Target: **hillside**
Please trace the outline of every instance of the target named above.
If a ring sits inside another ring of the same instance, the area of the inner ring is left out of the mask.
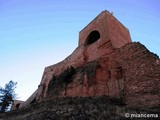
[[[50,100],[43,101],[39,103],[36,103],[31,105],[26,108],[20,109],[3,114],[0,114],[0,120],[109,120],[122,120],[129,119],[124,115],[127,113],[137,114],[137,115],[142,113],[145,114],[150,114],[148,113],[154,114],[158,114],[158,112],[160,116],[160,108],[158,107],[138,107],[130,108],[132,107],[127,107],[123,104],[122,103],[121,99],[117,98],[110,98],[106,96],[101,96],[97,97],[71,97],[57,98]],[[132,118],[132,120],[136,119],[139,117],[134,117],[136,118]],[[153,118],[147,118],[146,119],[150,120]]]

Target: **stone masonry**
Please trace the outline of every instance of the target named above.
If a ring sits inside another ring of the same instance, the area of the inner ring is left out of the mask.
[[[54,76],[56,76],[60,74],[69,67],[79,68],[81,70],[77,70],[76,74],[73,76],[74,78],[73,82],[67,86],[65,91],[63,90],[61,91],[60,96],[93,96],[102,95],[117,96],[119,93],[117,86],[117,83],[111,81],[112,78],[109,78],[110,74],[112,74],[110,70],[109,69],[109,56],[113,53],[115,48],[119,48],[123,46],[127,43],[131,42],[129,32],[127,28],[126,28],[109,13],[106,11],[104,11],[92,21],[81,31],[80,30],[79,39],[79,45],[73,53],[63,61],[59,63],[45,68],[44,74],[41,83],[39,87],[39,91],[37,95],[37,100],[40,100],[48,96],[47,95],[48,85],[51,80],[54,74]],[[92,69],[92,67],[95,67],[93,71],[96,74],[91,77],[93,77],[91,81],[96,82],[91,86],[89,86],[88,84],[89,78],[88,80],[88,75],[86,71],[89,67]],[[96,65],[91,65],[93,64],[98,64]],[[82,82],[83,84],[80,83]]]
[[[111,97],[121,98],[126,105],[131,106],[160,106],[160,60],[158,56],[152,53],[148,50],[141,44],[137,42],[131,42],[130,35],[128,29],[124,26],[111,14],[107,11],[104,11],[100,14],[83,29],[79,32],[79,44],[72,54],[62,61],[54,65],[49,66],[45,68],[40,85],[39,84],[38,89],[34,95],[30,97],[34,101],[27,101],[20,107],[24,107],[24,104],[29,104],[32,102],[36,102],[52,98],[69,96],[73,97],[100,96],[105,95]]]

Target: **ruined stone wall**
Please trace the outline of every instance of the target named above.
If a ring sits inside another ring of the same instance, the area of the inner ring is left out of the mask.
[[[37,89],[26,101],[20,104],[19,108],[27,107],[28,106],[33,103],[36,102]]]
[[[14,110],[19,109],[20,105],[24,103],[24,101],[16,100],[14,100],[11,107],[11,110]]]
[[[86,48],[83,47],[82,53],[81,51],[81,47],[79,47],[68,57],[63,61],[55,65],[45,68],[44,74],[40,85],[38,91],[37,95],[37,99],[41,99],[45,97],[48,89],[48,85],[49,83],[52,79],[53,75],[56,76],[60,75],[61,73],[69,67],[71,67],[71,66],[77,69],[77,74],[73,76],[75,84],[69,85],[68,87],[68,95],[72,95],[77,96],[80,94],[75,92],[80,90],[81,89],[77,90],[78,88],[79,87],[73,87],[74,86],[78,86],[79,82],[77,85],[77,80],[81,78],[82,79],[84,79],[84,81],[87,81],[87,75],[79,71],[79,69],[85,69],[85,66],[87,67],[86,69],[88,69],[88,64],[91,62],[98,61],[99,63],[99,59],[103,56],[105,56],[111,54],[113,51],[112,45],[111,45],[110,41],[109,41],[100,46],[99,46],[96,44],[91,45]],[[72,92],[72,94],[69,91],[72,91],[73,91],[73,88],[74,88],[74,92]],[[85,96],[88,94],[83,95],[81,96]],[[69,90],[69,88],[72,88],[72,89]],[[102,41],[99,41],[96,43],[100,42]],[[100,79],[104,79],[106,78],[102,78]],[[63,95],[63,94],[64,93],[60,94]],[[80,53],[79,51],[80,49]],[[97,64],[99,64],[98,62]],[[95,77],[94,79],[96,79]]]
[[[160,65],[158,56],[148,51],[142,44],[138,43],[127,43],[124,47],[115,49],[109,54],[102,55],[97,59],[93,61],[89,62],[82,66],[75,68],[75,72],[73,74],[70,78],[71,80],[69,84],[63,84],[63,80],[60,84],[62,85],[59,89],[58,85],[54,87],[51,95],[47,93],[47,97],[68,96],[97,96],[106,95],[111,97],[115,97],[122,98],[124,103],[130,106],[159,106],[160,100],[159,93],[160,95]],[[57,94],[53,93],[56,88],[60,92]]]
[[[45,99],[49,99],[57,97],[72,96],[72,97],[79,96],[99,96],[104,95],[112,97],[116,97],[121,98],[123,102],[129,106],[147,105],[154,106],[158,106],[160,101],[159,95],[160,91],[160,64],[158,56],[155,55],[147,50],[144,46],[139,43],[131,43],[131,41],[128,29],[127,29],[109,13],[106,10],[99,15],[80,32],[79,39],[79,45],[72,54],[58,64],[52,65],[45,68],[43,76],[37,92],[36,99],[37,101],[41,101]],[[90,35],[95,32],[98,36],[91,37],[92,38],[97,37],[97,40],[89,42]]]
[[[81,46],[83,47],[78,47],[73,53],[64,60],[60,62],[57,64],[49,66],[45,68],[41,83],[40,84],[38,89],[37,98],[37,99],[41,99],[45,97],[46,97],[46,93],[48,88],[48,85],[54,74],[56,76],[60,74],[69,67],[72,66],[76,68],[76,67],[83,66],[84,64],[83,48],[85,47]]]
[[[126,104],[132,106],[159,106],[160,104],[160,70],[159,57],[155,54],[151,53],[145,46],[139,43],[131,43],[126,45],[117,51],[118,58],[117,56],[115,59],[115,61],[117,61],[121,64],[124,78],[124,93]]]
[[[105,11],[104,11],[99,15],[92,21],[81,31],[80,30],[79,39],[79,45],[71,55],[66,58],[66,59],[59,63],[45,68],[41,83],[40,84],[38,90],[36,99],[38,100],[42,100],[43,98],[47,97],[47,92],[49,83],[53,78],[53,76],[58,76],[65,70],[69,67],[73,66],[76,70],[76,74],[72,77],[74,78],[73,83],[64,88],[68,90],[62,90],[60,96],[68,95],[72,96],[76,96],[81,95],[79,96],[98,95],[110,95],[108,94],[115,96],[119,93],[113,93],[111,92],[109,93],[108,90],[112,91],[113,88],[106,88],[107,85],[103,85],[104,83],[104,78],[107,82],[109,77],[103,74],[107,73],[108,75],[108,68],[105,68],[106,65],[105,65],[99,61],[102,58],[108,57],[114,50],[114,48],[125,45],[126,43],[131,42],[130,37],[128,30],[121,24],[116,22],[117,21],[109,12]],[[95,83],[92,87],[88,87],[88,75],[87,70],[92,68],[89,64],[95,62],[96,60],[98,65],[99,63],[99,72],[95,74],[101,74],[99,75],[95,75],[92,77],[94,82],[100,83],[98,84]],[[93,31],[97,31],[100,35],[98,39],[91,44],[86,44],[87,41],[89,36]],[[118,44],[114,44],[115,40],[114,41],[115,38],[109,35],[115,35],[111,33],[114,32],[112,29],[119,29],[120,27],[121,28],[119,31],[117,30],[116,36],[119,36],[119,40]],[[83,81],[84,85],[79,85],[78,81],[79,79],[83,79]],[[115,27],[116,28],[114,28],[110,25],[117,23]],[[82,68],[83,72],[78,71]],[[83,91],[80,95],[79,91]],[[123,33],[120,31],[123,30]],[[74,87],[74,91],[73,93],[73,89]],[[108,32],[111,31],[110,33]],[[101,77],[99,76],[102,75]]]

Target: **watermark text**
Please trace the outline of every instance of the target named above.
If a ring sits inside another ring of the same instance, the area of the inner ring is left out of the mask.
[[[144,114],[132,113],[125,113],[125,117],[128,118],[158,118],[160,116],[157,114],[148,114],[142,113]]]

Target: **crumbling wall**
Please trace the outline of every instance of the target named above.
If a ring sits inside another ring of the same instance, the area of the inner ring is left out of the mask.
[[[31,104],[35,103],[36,101],[37,89],[26,101],[21,104],[20,104],[19,108],[21,108],[29,106]]]
[[[116,97],[121,98],[124,103],[130,106],[145,105],[155,106],[159,105],[160,75],[160,64],[158,56],[148,51],[144,46],[139,43],[131,43],[131,41],[128,29],[127,29],[109,13],[106,10],[99,15],[80,32],[79,39],[79,45],[73,53],[60,63],[50,66],[45,68],[41,83],[39,86],[36,97],[36,100],[39,101],[56,97],[72,96],[97,96],[106,95],[112,97]],[[92,43],[93,44],[86,45],[86,41],[91,32],[96,30],[100,34],[100,38]],[[70,68],[74,69],[73,73],[68,72]]]
[[[160,96],[159,98],[160,90],[160,65],[158,56],[152,53],[141,44],[136,42],[134,43],[130,43],[121,48],[116,49],[108,55],[104,55],[92,62],[88,62],[83,66],[75,68],[74,67],[75,71],[71,77],[71,82],[64,87],[57,92],[59,92],[58,96],[97,96],[106,95],[112,97],[117,97],[122,99],[124,103],[130,106],[144,106],[148,105],[151,106],[155,106],[159,105],[160,101]],[[57,94],[54,93],[54,89],[59,89],[53,86],[53,91],[51,96],[53,97]],[[63,80],[68,80],[66,76]],[[47,96],[50,97],[49,93]]]
[[[47,94],[48,86],[53,77],[53,75],[55,76],[59,76],[63,71],[72,66],[76,69],[85,68],[86,65],[87,67],[83,72],[76,72],[74,76],[73,82],[74,83],[67,86],[67,91],[61,93],[60,95],[62,96],[66,95],[75,96],[87,96],[102,95],[117,96],[119,95],[119,91],[120,83],[117,82],[119,81],[114,82],[109,80],[108,75],[108,67],[104,64],[109,64],[107,63],[103,63],[103,60],[111,55],[114,51],[114,49],[125,45],[126,43],[131,42],[130,36],[128,30],[118,21],[108,12],[104,11],[100,14],[83,29],[79,34],[79,44],[78,46],[72,54],[65,59],[59,63],[45,68],[41,83],[40,83],[37,94],[36,99],[37,100],[41,100],[47,97]],[[91,68],[92,67],[88,67],[89,64],[94,62],[95,60],[99,64],[99,68],[96,68],[99,70],[95,70],[95,74],[96,74],[93,78],[96,84],[91,86],[93,87],[88,86],[88,82],[85,82],[86,81],[88,81],[88,77],[86,73],[87,69]],[[88,36],[94,31],[99,34],[98,39],[91,44],[88,45],[86,44]],[[76,81],[83,78],[85,83],[81,85]],[[117,44],[115,40],[118,36],[120,38]],[[114,31],[115,28],[120,30]],[[113,27],[114,23],[115,24],[117,25]],[[78,92],[81,91],[81,94]],[[73,93],[73,89],[74,87],[74,91]],[[113,33],[116,32],[115,34]]]
[[[116,58],[120,63],[124,72],[124,88],[125,100],[127,105],[136,106],[155,106],[160,105],[160,64],[156,61],[159,61],[159,57],[155,54],[151,53],[145,46],[139,43],[129,43],[117,51],[118,52],[117,55],[120,56]]]
[[[20,108],[20,105],[24,103],[24,101],[18,100],[14,100],[11,107],[11,110],[15,110]]]

